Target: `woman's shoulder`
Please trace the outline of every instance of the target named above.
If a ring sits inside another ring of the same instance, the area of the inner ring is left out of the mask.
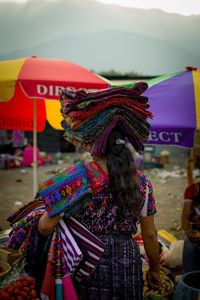
[[[140,183],[147,184],[151,183],[150,179],[143,173],[141,171],[137,170],[137,176],[140,182]]]
[[[100,166],[95,162],[90,162],[86,164],[85,163],[86,174],[87,172],[87,177],[89,181],[92,191],[94,195],[101,191],[104,187],[108,186],[109,182],[109,178],[108,177]]]

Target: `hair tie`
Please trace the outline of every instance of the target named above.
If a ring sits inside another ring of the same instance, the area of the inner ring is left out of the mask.
[[[121,139],[117,139],[116,142],[117,145],[121,144],[125,144],[126,142],[126,141]]]

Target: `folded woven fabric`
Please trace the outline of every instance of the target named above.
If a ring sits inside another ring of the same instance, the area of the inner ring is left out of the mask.
[[[38,195],[36,195],[36,198],[32,201],[26,204],[22,207],[20,208],[15,212],[7,218],[7,220],[10,224],[11,226],[15,223],[19,221],[31,213],[35,211],[36,211],[40,210],[45,209],[45,205],[43,199]]]
[[[82,278],[88,278],[92,273],[95,269],[105,249],[105,245],[94,235],[84,226],[75,219],[71,217],[65,219],[66,223],[71,230],[73,236],[82,249],[84,249],[84,257],[82,257],[82,262],[80,259],[81,264],[75,269],[74,267],[72,273],[73,273],[74,269],[75,271],[74,275],[78,281],[82,280]],[[76,267],[75,264],[73,265]]]
[[[72,211],[81,205],[84,205],[85,201],[91,198],[92,192],[87,178],[87,174],[83,164],[80,162],[72,166],[67,169],[60,172],[55,176],[51,178],[45,182],[41,185],[40,185],[38,193],[43,200],[45,204],[49,217],[54,217],[52,216],[60,215],[63,211],[67,217]]]
[[[66,118],[64,113],[63,116],[69,126],[74,130],[75,130],[83,124],[88,122],[89,120],[93,118],[100,112],[109,107],[118,107],[118,109],[124,109],[124,113],[128,112],[130,110],[131,114],[135,116],[144,121],[147,117],[151,117],[151,113],[146,110],[146,109],[150,108],[148,104],[143,104],[137,102],[137,101],[128,98],[124,100],[123,98],[113,98],[108,100],[101,103],[95,104],[97,105],[92,105],[88,102],[87,101],[87,106],[83,107],[80,111],[73,111],[68,114]],[[90,105],[90,109],[88,111],[88,105]]]
[[[104,177],[100,169],[92,167],[92,164],[88,164],[87,167],[80,163],[78,163],[73,166],[60,172],[40,186],[38,193],[39,197],[25,205],[8,218],[11,224],[12,228],[8,242],[8,247],[16,249],[20,249],[21,253],[25,255],[31,266],[36,259],[36,250],[40,239],[40,235],[38,231],[38,223],[41,216],[47,211],[50,217],[57,215],[61,212],[65,212],[65,216],[56,227],[53,236],[48,237],[49,241],[52,245],[52,271],[56,279],[61,279],[68,275],[74,274],[78,280],[89,277],[96,267],[105,249],[105,245],[84,226],[68,215],[75,209],[82,209],[82,205],[88,205],[92,195],[108,184],[108,178]],[[17,212],[20,214],[17,218]],[[86,188],[82,189],[85,184]],[[88,193],[84,192],[88,189]],[[63,190],[66,193],[62,194]]]
[[[125,137],[132,143],[136,151],[140,151],[144,148],[141,140],[145,142],[147,141],[147,137],[149,133],[149,123],[145,121],[141,122],[136,116],[131,114],[129,111],[125,111],[121,108],[117,109],[118,108],[113,109],[109,108],[101,112],[92,119],[80,127],[77,131],[72,130],[70,126],[63,119],[62,125],[65,130],[64,137],[70,142],[76,145],[81,145],[86,151],[90,152],[94,152],[99,156],[106,151],[106,143],[110,132],[114,127],[117,123],[124,131]],[[99,144],[99,140],[101,140],[104,139],[105,147],[101,149],[101,144]],[[104,136],[105,132],[107,134]],[[75,136],[74,131],[76,134]],[[137,137],[140,136],[140,138]]]
[[[69,275],[73,274],[77,266],[79,265],[83,258],[83,254],[77,243],[74,238],[67,226],[65,222],[61,219],[59,223],[60,230],[61,232],[61,236],[62,240],[61,240],[63,252],[64,259],[67,266],[67,274],[64,275]]]
[[[65,218],[64,217],[65,223],[62,219],[56,227],[54,233],[49,241],[52,245],[52,271],[56,279],[60,279],[68,275],[74,275],[79,282],[84,278],[88,278],[95,269],[100,260],[105,249],[105,245],[85,227],[72,217]],[[31,223],[24,224],[27,219],[23,219],[14,226],[12,233],[7,245],[10,248],[18,250],[24,255],[29,262],[29,259],[32,265],[35,260],[35,256],[38,243],[38,235],[37,224],[41,215],[30,215]]]
[[[91,119],[86,123],[84,125],[80,126],[78,130],[76,130],[76,137],[77,141],[82,141],[86,143],[88,143],[96,139],[96,137],[100,135],[107,126],[109,126],[110,122],[117,117],[121,117],[122,120],[130,127],[132,131],[130,133],[135,130],[135,134],[140,135],[142,140],[146,141],[146,138],[149,131],[150,126],[149,123],[145,121],[141,123],[141,122],[138,117],[132,115],[129,111],[125,111],[121,108],[117,109],[118,108],[112,109],[108,108],[107,110],[99,112],[95,117]],[[62,122],[63,127],[66,131],[64,136],[68,137],[73,140],[74,134],[74,130],[68,124],[64,119]]]
[[[85,101],[90,100],[96,102],[100,100],[98,99],[102,99],[99,101],[104,101],[105,99],[109,99],[115,97],[113,96],[120,97],[126,97],[131,98],[136,97],[142,94],[148,87],[147,83],[143,82],[139,82],[130,88],[120,87],[116,87],[88,93],[83,89],[82,90],[74,91],[64,90],[64,92],[65,96],[61,94],[61,96],[65,101],[67,97],[67,99],[66,103],[68,112],[72,110],[79,104]],[[148,100],[148,98],[144,96],[141,99],[141,103],[146,103]],[[67,113],[67,111],[64,112]]]
[[[133,145],[138,153],[139,152],[143,151],[143,144],[141,141],[146,142],[149,134],[150,125],[147,121],[147,118],[153,118],[152,113],[148,111],[149,105],[147,104],[148,98],[141,95],[148,87],[147,83],[141,82],[130,88],[119,87],[115,88],[110,88],[90,93],[83,90],[74,91],[62,90],[60,99],[61,103],[63,120],[61,124],[65,131],[64,138],[75,145],[81,145],[85,150],[100,156],[104,154],[106,149],[106,144],[110,131],[106,129],[118,125],[122,126],[126,137]],[[104,140],[104,146],[101,150],[97,140]],[[105,137],[101,136],[106,133]]]

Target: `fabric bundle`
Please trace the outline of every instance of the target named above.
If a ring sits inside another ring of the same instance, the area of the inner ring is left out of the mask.
[[[85,168],[83,164],[80,162],[60,172],[55,176],[51,178],[46,181],[41,185],[40,185],[38,193],[41,196],[45,203],[46,209],[48,213],[49,217],[54,217],[52,216],[58,215],[63,212],[65,212],[65,216],[69,216],[75,209],[84,204],[84,202],[92,197],[92,192],[87,178],[87,174]]]
[[[94,270],[104,252],[105,246],[102,242],[76,220],[70,217],[64,222],[62,219],[57,225],[53,236],[49,236],[46,242],[45,248],[49,248],[48,253],[48,258],[45,270],[41,291],[41,295],[46,296],[53,300],[76,299],[76,294],[72,284],[70,276],[73,275],[80,281],[84,278],[88,278]],[[45,207],[42,211],[31,213],[23,219],[14,224],[13,229],[10,234],[10,238],[7,245],[9,248],[20,249],[20,251],[25,257],[30,269],[29,273],[36,262],[36,255],[39,241],[37,225],[40,217],[45,211]],[[69,286],[73,297],[69,298]],[[28,204],[32,207],[33,202]],[[39,255],[43,256],[42,251]],[[30,220],[32,221],[30,225]]]
[[[143,142],[146,142],[149,134],[150,123],[146,122],[148,117],[153,118],[152,113],[148,111],[149,106],[147,97],[143,96],[142,94],[149,86],[144,82],[139,82],[130,88],[120,87],[110,88],[94,92],[86,92],[85,90],[71,91],[65,89],[61,91],[61,95],[60,99],[62,108],[63,121],[60,123],[65,130],[64,138],[73,144],[81,146],[86,150],[99,156],[105,154],[107,140],[112,129],[117,125],[122,128],[126,138],[134,147],[137,152],[144,151]]]
[[[38,255],[45,258],[45,251],[47,251],[47,262],[42,283],[41,294],[47,296],[52,300],[69,300],[77,300],[70,277],[73,276],[80,282],[83,278],[89,278],[101,259],[105,246],[101,241],[84,226],[74,218],[70,216],[72,212],[80,213],[83,207],[89,205],[92,198],[92,193],[100,190],[107,184],[107,180],[99,170],[91,167],[86,168],[81,162],[80,162],[60,172],[40,185],[36,199],[26,204],[6,219],[10,222],[12,229],[7,245],[10,248],[20,250],[21,254],[24,256],[29,267],[29,274],[32,274],[35,265],[37,265],[38,249],[42,251]],[[48,236],[44,246],[40,249],[40,235],[38,229],[38,223],[40,218],[46,211],[51,218],[63,212],[65,215],[57,225],[53,234]],[[68,295],[70,290],[73,297]]]

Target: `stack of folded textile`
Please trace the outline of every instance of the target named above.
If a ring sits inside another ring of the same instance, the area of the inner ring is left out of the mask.
[[[149,87],[145,82],[139,82],[130,88],[120,87],[110,88],[94,92],[87,92],[83,90],[74,91],[62,90],[60,99],[62,108],[62,114],[64,119],[61,123],[65,131],[64,137],[70,142],[75,145],[81,145],[85,150],[100,156],[105,153],[107,140],[110,132],[116,125],[120,126],[125,133],[125,137],[134,147],[137,152],[143,151],[144,147],[141,141],[146,142],[149,134],[150,125],[147,121],[148,117],[153,118],[152,113],[147,110],[149,108],[149,104],[147,104],[148,98],[141,94]]]

